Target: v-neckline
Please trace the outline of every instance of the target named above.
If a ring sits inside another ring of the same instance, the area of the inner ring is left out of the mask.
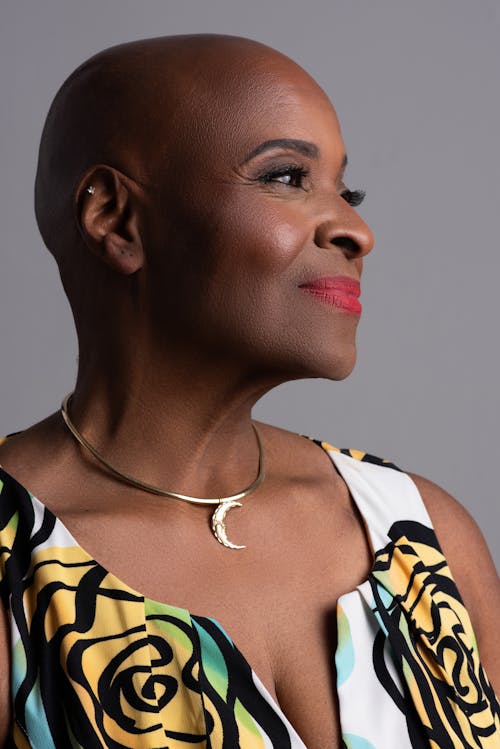
[[[28,493],[31,499],[41,512],[51,518],[69,541],[69,546],[77,547],[84,556],[106,574],[116,587],[126,590],[129,594],[139,599],[150,601],[153,606],[165,607],[174,612],[179,612],[179,618],[190,621],[190,626],[194,627],[193,618],[203,618],[210,619],[221,631],[245,662],[257,682],[257,688],[261,689],[269,703],[291,733],[293,741],[292,749],[308,749],[283,711],[277,700],[262,681],[243,652],[217,618],[197,614],[185,608],[151,598],[138,591],[120,578],[104,566],[81,545],[61,519],[40,499],[0,465],[0,471],[24,491]],[[345,482],[350,495],[366,528],[366,522],[362,510],[341,466],[341,459],[338,463],[333,456],[340,455],[355,460],[352,456],[346,456],[337,448],[324,444],[305,435],[299,435],[306,439],[310,439],[322,449],[330,459],[334,468]],[[349,595],[366,586],[369,582],[369,577],[372,571],[373,563],[366,579],[356,586],[355,590],[344,593],[342,597]]]

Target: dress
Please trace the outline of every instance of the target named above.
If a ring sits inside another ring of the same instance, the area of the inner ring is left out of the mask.
[[[102,567],[81,548],[59,519],[4,471],[0,469],[0,593],[9,613],[12,630],[12,687],[15,717],[7,747],[21,749],[102,748],[167,749],[306,749],[304,743],[244,657],[216,620],[143,597]],[[369,578],[337,601],[338,644],[335,656],[342,737],[344,749],[500,748],[500,707],[480,662],[471,624],[438,543],[416,485],[407,474],[389,462],[360,451],[345,450],[314,440],[329,456],[347,484],[366,526],[375,557]]]

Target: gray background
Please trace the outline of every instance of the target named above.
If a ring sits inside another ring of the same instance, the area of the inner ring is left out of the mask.
[[[278,1],[108,0],[2,0],[0,15],[1,137],[0,170],[1,254],[0,277],[0,431],[4,433],[25,427],[56,409],[75,381],[77,352],[71,316],[55,268],[38,235],[32,208],[32,188],[39,135],[51,99],[63,79],[85,58],[104,47],[127,40],[170,33],[219,32],[249,36],[274,46],[298,61],[324,86],[339,111],[350,159],[348,184],[368,189],[362,213],[374,230],[378,243],[365,263],[358,363],[352,375],[343,382],[310,381],[287,384],[265,397],[255,410],[256,417],[327,440],[340,447],[354,447],[385,457],[442,485],[468,507],[478,521],[500,566],[497,420],[500,410],[498,325],[500,134],[499,75],[500,6],[496,0],[409,0]]]

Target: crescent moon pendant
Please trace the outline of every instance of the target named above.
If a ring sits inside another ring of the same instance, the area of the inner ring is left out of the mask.
[[[227,548],[236,549],[243,549],[247,546],[233,544],[227,537],[225,522],[225,517],[229,510],[235,507],[241,507],[242,503],[235,501],[226,501],[219,504],[213,513],[211,521],[212,530],[218,542]]]

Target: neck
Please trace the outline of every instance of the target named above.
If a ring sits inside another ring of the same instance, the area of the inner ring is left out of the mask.
[[[145,482],[194,496],[225,496],[245,487],[255,479],[259,457],[258,447],[251,424],[251,411],[258,399],[279,382],[275,380],[247,376],[219,360],[213,364],[171,355],[167,363],[136,355],[127,360],[123,357],[112,362],[108,356],[104,367],[102,356],[79,359],[86,364],[80,368],[71,407],[71,417],[80,432],[110,463]]]

